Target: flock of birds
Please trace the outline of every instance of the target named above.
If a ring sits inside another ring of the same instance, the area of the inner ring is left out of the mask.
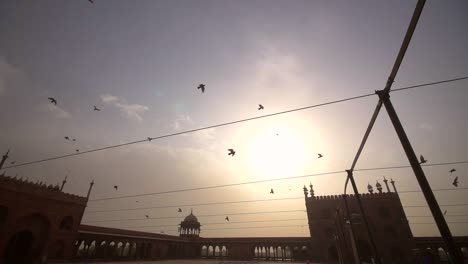
[[[458,176],[455,176],[454,181],[453,179],[452,184],[454,187],[458,187],[459,182],[458,181]],[[418,163],[422,164],[427,163],[428,160],[425,159],[423,155],[420,155],[420,162]],[[451,175],[455,172],[456,172],[456,169],[454,168],[450,169],[449,171]]]

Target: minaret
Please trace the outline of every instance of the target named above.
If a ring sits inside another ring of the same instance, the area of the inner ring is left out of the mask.
[[[6,153],[4,154],[0,163],[0,169],[2,169],[5,162],[8,157],[8,155],[10,150],[8,149]]]
[[[394,189],[394,192],[397,193],[398,193],[395,185],[395,181],[392,179],[391,178],[391,183]]]
[[[62,184],[60,190],[61,191],[63,191],[64,185],[65,185],[67,181],[67,177],[66,175],[63,181],[62,180]]]
[[[94,179],[90,184],[90,185],[87,195],[87,202],[89,200],[90,194],[94,184]]]
[[[315,195],[313,188],[313,185],[310,183],[309,187],[310,185],[310,193],[311,197],[314,197]]]
[[[369,193],[373,194],[373,188],[368,182],[367,190],[368,188]]]
[[[305,197],[306,199],[308,195],[308,191],[305,185],[304,184],[303,190]]]
[[[382,193],[382,188],[381,184],[377,181],[376,182],[376,187],[379,193]]]
[[[386,186],[388,194],[389,192],[390,194],[389,184],[388,186],[388,181],[384,176],[384,180],[383,180]]]

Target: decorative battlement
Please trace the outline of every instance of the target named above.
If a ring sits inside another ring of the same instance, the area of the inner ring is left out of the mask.
[[[397,193],[362,193],[361,192],[360,197],[364,199],[386,198],[393,197],[397,196]],[[341,200],[343,196],[344,195],[322,195],[324,196],[319,196],[305,197],[309,200]],[[352,199],[356,196],[353,194],[346,194],[346,197]]]
[[[14,191],[20,192],[31,193],[52,199],[59,200],[66,202],[76,203],[82,205],[86,205],[87,201],[86,197],[65,193],[61,191],[59,186],[57,183],[55,186],[51,184],[47,185],[48,184],[39,181],[33,182],[26,179],[2,175],[0,177],[0,188],[7,189]]]

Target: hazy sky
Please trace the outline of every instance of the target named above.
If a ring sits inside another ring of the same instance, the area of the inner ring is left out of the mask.
[[[10,161],[19,163],[143,139],[367,93],[383,88],[409,23],[416,1],[176,1],[137,1],[109,0],[41,1],[5,0],[0,3],[0,152],[11,150]],[[85,195],[90,181],[96,182],[90,199],[269,179],[348,169],[377,102],[375,96],[362,99],[203,131],[29,166],[7,169],[7,173],[56,184],[69,174],[65,192]],[[391,94],[394,105],[417,154],[423,154],[430,162],[468,161],[468,109],[466,105],[468,80]],[[468,2],[452,1],[428,1],[394,85],[399,87],[459,77],[468,76]],[[234,187],[89,203],[88,210],[111,209],[292,197],[301,197],[303,184],[313,183],[317,195],[342,194],[345,176],[340,174]],[[109,219],[142,218],[138,221],[102,222],[98,224],[111,227],[150,226],[168,226],[136,229],[175,234],[176,226],[193,207],[195,215],[284,210],[305,210],[304,199],[285,201],[183,207],[183,214],[172,208],[85,214],[83,222]],[[224,217],[198,217],[202,224],[202,236],[309,236],[305,212],[260,215],[231,216],[231,221],[248,221],[298,219],[282,222],[208,225],[223,222]],[[386,113],[382,111],[357,167],[361,168],[407,165],[407,160]],[[411,169],[355,173],[359,188],[364,193],[368,183],[374,184],[384,176],[395,179],[400,190],[419,190]],[[460,188],[467,187],[467,164],[453,166],[458,171],[450,176],[451,166],[423,168],[433,188],[451,188],[454,176],[459,176]],[[468,207],[443,207],[450,223],[450,228],[455,235],[468,235],[468,216],[450,216],[468,214]],[[467,190],[435,193],[441,205],[466,201]],[[414,235],[438,235],[435,225],[411,224]],[[404,205],[426,204],[420,193],[400,195]],[[427,208],[406,208],[407,216],[431,215]],[[180,215],[180,219],[144,220],[145,213],[153,217]],[[226,229],[222,228],[280,226],[299,225],[295,227],[249,229]],[[411,223],[432,222],[431,218],[409,217]],[[195,88],[200,83],[206,83],[205,94]],[[57,98],[56,108],[47,101],[48,96]],[[237,150],[234,158],[227,155],[228,147]],[[64,140],[64,136],[76,138],[76,142]],[[322,153],[325,157],[317,160],[317,153]],[[260,102],[266,109],[257,111]],[[93,104],[103,111],[93,111]],[[272,187],[276,194],[268,194]]]

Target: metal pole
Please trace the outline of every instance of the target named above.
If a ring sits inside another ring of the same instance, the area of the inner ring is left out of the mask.
[[[8,155],[10,150],[8,150],[3,156],[0,162],[0,170],[2,169],[5,162],[8,158]]]
[[[366,214],[365,213],[356,184],[354,178],[353,173],[351,170],[347,170],[348,176],[352,185],[358,205],[364,224],[370,241],[373,254],[375,258],[375,262],[376,264],[380,264],[382,262],[381,261],[372,233],[371,233]]]
[[[413,170],[430,209],[442,237],[444,241],[449,254],[449,259],[452,263],[459,264],[463,263],[463,257],[460,250],[455,245],[452,235],[441,210],[435,197],[414,151],[407,136],[396,112],[390,100],[390,97],[388,91],[376,91],[383,103],[385,107],[401,143]]]
[[[353,227],[353,223],[351,218],[350,216],[349,209],[347,201],[347,195],[345,194],[343,195],[344,205],[345,203],[346,216],[349,222],[350,231],[351,235],[351,247],[354,259],[354,263],[357,264],[361,263],[360,262],[359,255],[357,248]]]

